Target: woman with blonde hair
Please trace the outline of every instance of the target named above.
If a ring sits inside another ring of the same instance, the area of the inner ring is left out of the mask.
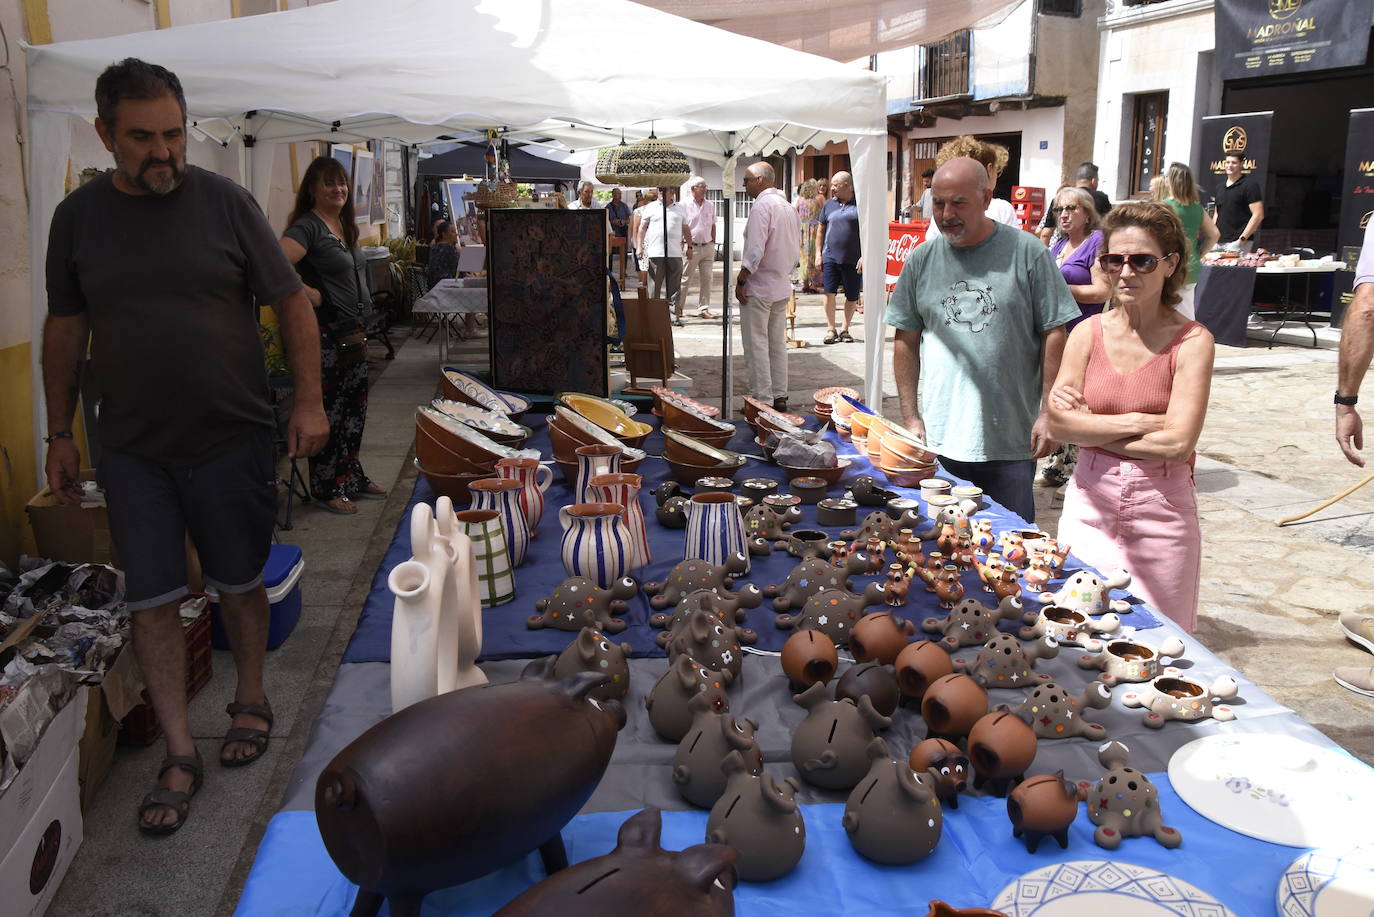
[[[1189,244],[1186,281],[1180,292],[1181,299],[1177,309],[1189,319],[1195,317],[1194,294],[1200,276],[1201,257],[1213,248],[1219,239],[1220,233],[1212,218],[1201,205],[1195,182],[1189,166],[1174,161],[1161,177],[1158,199],[1172,210],[1179,219]]]
[[[961,135],[946,143],[936,153],[936,169],[955,158],[966,157],[976,160],[988,171],[989,187],[995,189],[997,182],[1009,161],[1009,151],[1002,145],[981,141],[971,135]],[[993,220],[1020,229],[1020,224],[1013,206],[1009,201],[994,197],[986,210],[986,215]],[[931,224],[938,232],[938,221]]]
[[[801,242],[798,277],[802,293],[819,293],[822,285],[820,249],[818,244],[820,231],[819,216],[826,199],[821,196],[819,183],[815,178],[806,180],[800,187],[794,205],[801,223]]]
[[[1123,568],[1133,575],[1131,590],[1190,633],[1196,626],[1200,577],[1201,541],[1193,473],[1194,451],[1206,416],[1215,342],[1205,327],[1181,315],[1176,308],[1186,277],[1187,242],[1182,225],[1170,207],[1149,201],[1119,204],[1103,219],[1104,249],[1097,260],[1109,279],[1111,309],[1082,322],[1069,337],[1049,403],[1049,431],[1054,439],[1080,446],[1080,456],[1066,495],[1057,535],[1084,561],[1101,570]]]

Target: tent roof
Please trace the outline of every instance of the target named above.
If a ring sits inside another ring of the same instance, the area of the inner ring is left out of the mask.
[[[109,63],[130,55],[158,63],[178,74],[187,95],[190,117],[199,129],[223,141],[239,133],[270,141],[313,139],[331,131],[340,140],[385,137],[416,142],[447,133],[463,140],[488,128],[507,128],[512,136],[551,136],[574,150],[617,143],[624,127],[631,141],[647,134],[651,118],[659,135],[675,138],[688,154],[719,156],[742,145],[751,154],[855,134],[879,134],[885,130],[880,75],[682,19],[627,0],[340,0],[301,9],[107,38],[29,47],[29,108],[92,115],[94,80]],[[695,46],[689,79],[678,54],[628,53],[610,58],[594,49],[603,48],[609,23],[623,34],[660,36],[675,48]]]
[[[853,61],[880,52],[936,42],[962,29],[994,25],[1025,0],[752,0],[744,5],[735,0],[636,0],[641,3],[695,21],[839,61]]]
[[[444,176],[483,176],[485,168],[486,144],[464,143],[453,149],[419,160],[417,170],[420,175]],[[581,176],[581,167],[538,156],[512,143],[508,160],[513,179],[517,181],[576,180]]]

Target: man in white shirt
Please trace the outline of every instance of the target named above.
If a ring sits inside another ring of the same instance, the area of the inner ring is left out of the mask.
[[[666,297],[674,316],[673,325],[683,327],[680,292],[685,238],[685,217],[681,205],[675,203],[676,189],[664,189],[667,196],[666,218],[668,225],[666,251],[664,233],[665,207],[663,201],[654,201],[642,207],[636,248],[649,260],[649,272],[652,283],[652,298],[659,298],[666,283]]]
[[[602,209],[602,205],[594,201],[594,185],[589,181],[582,181],[579,185],[577,198],[569,204],[568,209],[573,210]]]
[[[748,167],[744,181],[745,191],[754,201],[746,227],[744,251],[736,286],[736,298],[741,304],[741,326],[744,357],[748,370],[750,395],[771,402],[776,410],[786,410],[788,398],[786,323],[786,309],[792,295],[791,275],[798,265],[800,250],[800,220],[794,207],[774,185],[776,173],[768,162],[757,162]]]
[[[684,203],[689,241],[684,280],[682,285],[681,296],[684,306],[695,278],[698,284],[698,304],[697,317],[714,320],[717,316],[710,310],[712,270],[714,261],[716,236],[716,211],[713,203],[706,198],[707,182],[700,176],[692,176],[687,184],[692,196]]]

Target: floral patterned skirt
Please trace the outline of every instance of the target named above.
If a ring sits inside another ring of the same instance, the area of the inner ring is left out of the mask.
[[[358,458],[366,416],[368,396],[368,367],[366,359],[348,368],[338,366],[338,348],[333,334],[322,326],[320,336],[323,401],[330,428],[329,438],[321,452],[309,459],[311,493],[315,499],[328,500],[341,496],[353,498],[371,483],[363,471]]]

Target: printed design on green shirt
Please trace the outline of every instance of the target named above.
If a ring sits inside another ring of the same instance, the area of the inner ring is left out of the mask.
[[[971,333],[979,333],[989,326],[998,307],[990,287],[963,280],[959,280],[950,285],[951,294],[941,299],[941,306],[945,314],[945,324],[955,326],[965,326]]]

